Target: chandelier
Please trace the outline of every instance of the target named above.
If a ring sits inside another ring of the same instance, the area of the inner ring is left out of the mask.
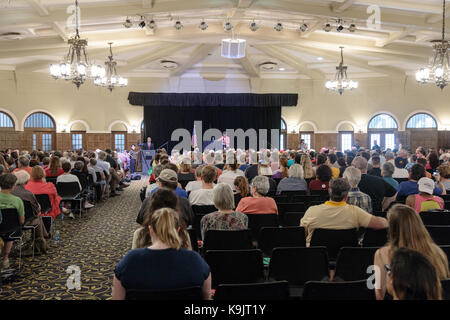
[[[76,34],[68,40],[69,48],[68,54],[62,62],[58,64],[54,64],[50,65],[50,74],[55,79],[71,80],[78,88],[84,83],[86,79],[95,79],[101,76],[103,67],[89,64],[86,51],[87,44],[87,40],[80,38],[79,31],[79,19],[78,15],[79,11],[78,0],[75,1],[75,2],[76,10],[75,8],[76,18]]]
[[[344,66],[343,53],[343,47],[340,47],[341,51],[341,60],[340,64],[336,68],[337,72],[336,73],[335,80],[331,81],[327,81],[325,84],[326,89],[339,92],[340,96],[346,90],[352,90],[358,88],[358,82],[350,80],[348,80],[347,73],[347,66]]]
[[[116,87],[122,87],[127,86],[128,82],[127,79],[117,75],[116,67],[117,63],[113,58],[112,47],[112,42],[109,43],[110,49],[110,54],[108,57],[108,61],[105,62],[106,70],[104,67],[100,72],[100,76],[94,80],[94,84],[100,86],[106,87],[111,91]]]
[[[442,40],[435,40],[431,41],[433,44],[434,57],[430,59],[429,67],[421,68],[416,74],[416,79],[420,84],[434,83],[443,90],[448,84],[450,79],[449,59],[448,51],[450,47],[449,41],[445,40],[445,30],[446,8],[446,2],[447,1],[443,0],[443,7]]]

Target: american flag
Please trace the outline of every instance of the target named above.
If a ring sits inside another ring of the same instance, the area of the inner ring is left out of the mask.
[[[194,123],[193,131],[192,135],[191,144],[193,148],[197,147],[197,137],[195,124]]]

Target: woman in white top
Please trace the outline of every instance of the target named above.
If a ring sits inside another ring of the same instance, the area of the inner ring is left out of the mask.
[[[244,172],[238,169],[240,167],[239,166],[235,157],[234,158],[234,163],[228,163],[226,164],[222,173],[218,179],[218,183],[224,183],[230,185],[233,191],[234,189],[235,191],[234,182],[235,178],[239,176],[245,176]]]

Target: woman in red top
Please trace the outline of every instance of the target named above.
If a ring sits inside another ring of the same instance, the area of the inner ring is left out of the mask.
[[[31,192],[36,195],[41,194],[46,194],[49,196],[52,208],[51,211],[44,215],[51,216],[54,218],[60,214],[61,212],[60,204],[61,198],[58,196],[57,191],[53,183],[47,183],[45,180],[45,173],[43,169],[39,166],[34,166],[31,171],[31,178],[25,186],[25,189]],[[63,213],[69,210],[62,208]]]
[[[316,180],[312,180],[309,184],[309,190],[322,190],[327,191],[329,187],[329,182],[331,179],[332,175],[332,171],[330,167],[328,165],[322,164],[316,170]]]
[[[46,169],[45,170],[45,175],[48,177],[57,177],[62,174],[64,173],[64,172],[61,167],[60,157],[54,156],[51,159],[49,167]]]

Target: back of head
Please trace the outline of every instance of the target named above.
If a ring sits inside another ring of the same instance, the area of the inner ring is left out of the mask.
[[[256,188],[257,193],[264,196],[269,192],[270,185],[269,180],[266,176],[257,176],[253,178],[251,184],[254,188]]]
[[[450,179],[450,165],[442,165],[437,168],[440,176],[445,179]]]
[[[202,180],[206,183],[213,183],[215,180],[217,175],[217,171],[214,167],[210,165],[207,165],[203,167],[201,177],[202,175]]]
[[[0,176],[0,188],[3,190],[9,190],[13,188],[17,180],[17,178],[14,174],[8,173],[7,173]]]
[[[71,171],[71,166],[70,162],[66,162],[68,161],[64,162],[62,165],[62,168],[65,173],[67,173]]]
[[[318,166],[322,164],[325,164],[327,160],[327,156],[321,153],[317,155],[316,165]]]
[[[289,177],[291,178],[302,179],[304,178],[304,174],[303,167],[300,165],[296,163],[292,165],[291,166],[288,171],[289,173]]]
[[[330,181],[329,187],[330,199],[332,201],[339,202],[343,201],[348,194],[349,191],[351,187],[347,180],[342,178],[337,178],[339,179],[334,179]]]
[[[388,161],[394,159],[394,153],[391,151],[389,151],[385,153],[385,157],[386,161]]]
[[[163,169],[157,179],[161,183],[162,187],[168,188],[174,190],[177,188],[178,184],[178,178],[177,174],[174,170],[170,169]]]
[[[414,164],[410,169],[410,178],[413,180],[418,181],[420,178],[425,177],[426,177],[426,171],[424,166],[420,164]]]
[[[378,155],[374,155],[372,158],[372,164],[375,166],[379,166],[380,164],[380,156]]]
[[[333,153],[329,153],[328,155],[328,159],[331,164],[333,164],[337,161],[337,157],[336,154]]]
[[[76,161],[74,164],[74,168],[77,170],[82,171],[85,165],[83,160],[83,162],[81,161]]]
[[[362,153],[361,151],[361,156],[367,160],[368,162],[370,158],[370,153],[365,151],[363,151]]]
[[[196,169],[195,171],[195,175],[197,178],[201,178],[202,176],[202,171],[204,166],[203,165],[199,165]]]
[[[94,158],[90,158],[89,163],[93,166],[97,165],[97,160]]]
[[[346,179],[352,188],[356,188],[358,185],[361,179],[361,171],[358,169],[354,167],[350,167],[346,168],[343,174],[343,178]]]
[[[442,300],[442,290],[440,280],[434,267],[427,258],[420,253],[416,251],[405,248],[400,248],[393,253],[391,264],[391,268],[392,286],[396,296],[401,300]]]
[[[44,180],[46,176],[45,173],[45,172],[42,167],[38,166],[36,166],[32,168],[30,174],[32,179],[35,180]]]
[[[367,159],[361,156],[358,156],[354,158],[352,162],[352,166],[360,170],[362,174],[367,172],[367,166],[368,164]]]
[[[24,185],[29,181],[30,177],[30,176],[25,170],[21,170],[14,173],[15,177],[16,175],[17,180],[15,184],[19,186],[23,186]]]
[[[326,182],[331,180],[332,176],[332,171],[330,167],[327,165],[323,164],[316,168],[316,175],[319,181]]]
[[[154,166],[152,170],[152,172],[156,179],[157,178],[158,178],[161,172],[164,168],[162,165],[158,164],[159,165]]]
[[[393,174],[395,170],[394,165],[390,162],[385,162],[382,167],[382,173],[384,177],[392,177]]]
[[[28,167],[29,165],[29,161],[30,161],[28,157],[24,156],[20,156],[18,160],[20,165],[23,167]]]
[[[176,249],[180,249],[182,245],[182,240],[177,230],[180,226],[180,222],[179,217],[177,213],[174,209],[167,208],[163,208],[155,211],[149,217],[150,221],[149,224],[151,227],[155,236],[163,243],[171,248]]]
[[[151,195],[150,202],[146,215],[151,214],[155,211],[162,208],[171,208],[175,210],[177,206],[177,201],[178,201],[177,197],[173,191],[172,190],[164,189],[158,189]]]
[[[247,196],[249,192],[248,186],[248,182],[246,178],[242,176],[237,176],[234,181],[234,185],[237,191],[240,193],[241,197],[247,197]]]
[[[175,171],[177,173],[179,172],[178,168],[176,164],[172,163],[168,162],[170,163],[168,163],[164,165],[164,169],[169,169]]]
[[[215,206],[220,210],[230,210],[234,209],[234,197],[233,192],[230,186],[230,185],[223,183],[219,183],[213,190],[213,201]]]

